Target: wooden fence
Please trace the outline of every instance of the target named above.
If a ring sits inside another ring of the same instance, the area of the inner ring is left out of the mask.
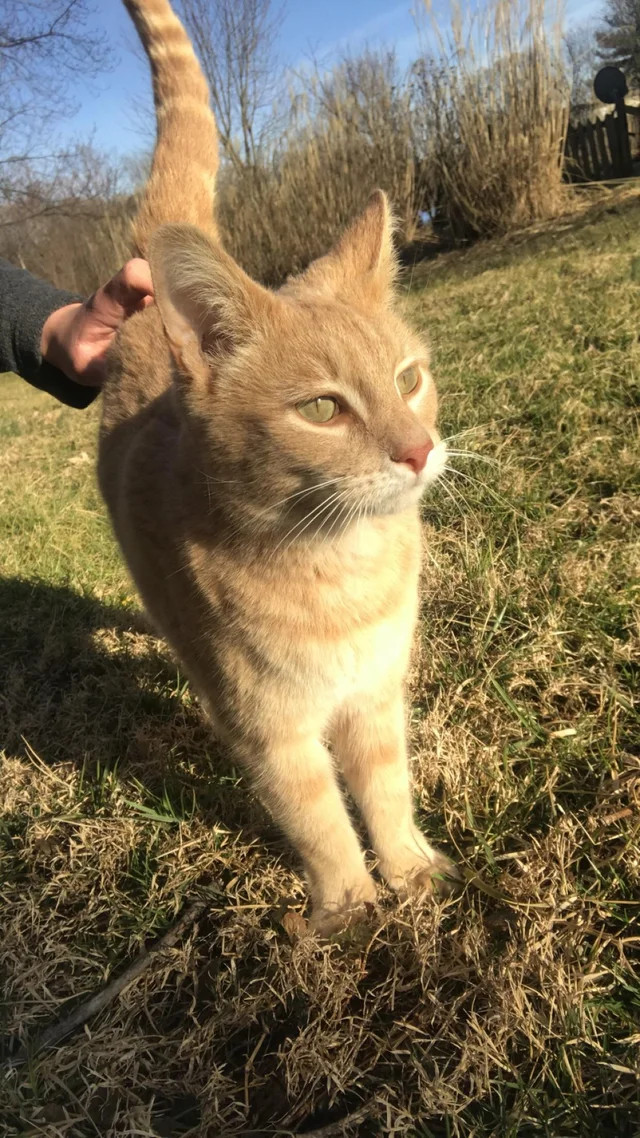
[[[640,121],[637,108],[621,104],[602,120],[569,127],[565,147],[565,169],[568,180],[575,183],[629,177],[633,172],[633,156],[638,153]]]

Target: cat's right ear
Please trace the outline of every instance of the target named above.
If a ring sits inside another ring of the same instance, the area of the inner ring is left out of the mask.
[[[232,258],[196,227],[180,224],[167,224],[158,228],[151,239],[149,257],[156,301],[172,353],[181,373],[191,380],[207,380],[215,358],[244,344],[276,303],[274,296],[248,277]]]

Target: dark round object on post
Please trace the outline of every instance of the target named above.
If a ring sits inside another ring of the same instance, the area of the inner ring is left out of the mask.
[[[627,95],[628,89],[625,76],[619,68],[612,66],[605,66],[599,70],[594,80],[594,90],[597,97],[600,101],[606,104],[616,103]]]

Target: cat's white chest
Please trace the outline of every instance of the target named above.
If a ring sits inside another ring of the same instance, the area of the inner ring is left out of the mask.
[[[401,677],[406,670],[414,626],[412,607],[399,619],[397,614],[351,636],[336,648],[332,669],[325,677],[333,699],[339,703],[366,693],[378,690],[382,684]]]
[[[414,630],[416,609],[415,598],[409,594],[395,607],[390,615],[373,622],[350,622],[345,629],[345,635],[332,641],[309,638],[292,659],[296,675],[294,681],[300,692],[321,700],[327,706],[336,707],[361,695],[380,690],[381,686],[399,681],[406,671]]]
[[[298,610],[300,635],[295,645],[290,644],[287,657],[290,679],[300,697],[320,699],[324,705],[335,708],[346,701],[380,690],[382,686],[399,682],[406,673],[417,613],[418,556],[403,575],[390,568],[388,555],[381,563],[379,575],[367,566],[367,572],[360,575],[355,571],[345,574],[339,585],[328,585],[318,590],[317,603],[306,608],[303,603]]]

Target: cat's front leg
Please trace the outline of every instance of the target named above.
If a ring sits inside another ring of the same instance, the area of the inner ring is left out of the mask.
[[[285,738],[281,737],[239,755],[251,769],[260,797],[302,857],[310,888],[313,905],[310,927],[321,935],[329,935],[344,927],[362,910],[365,903],[375,901],[376,891],[374,881],[365,867],[363,853],[345,807],[328,751],[318,740],[293,733]]]
[[[405,737],[405,712],[402,692],[399,684],[395,689],[362,700],[342,710],[333,728],[334,745],[348,785],[363,814],[379,863],[380,872],[398,893],[416,892],[432,886],[446,892],[458,874],[452,862],[442,853],[430,845],[414,822]]]

